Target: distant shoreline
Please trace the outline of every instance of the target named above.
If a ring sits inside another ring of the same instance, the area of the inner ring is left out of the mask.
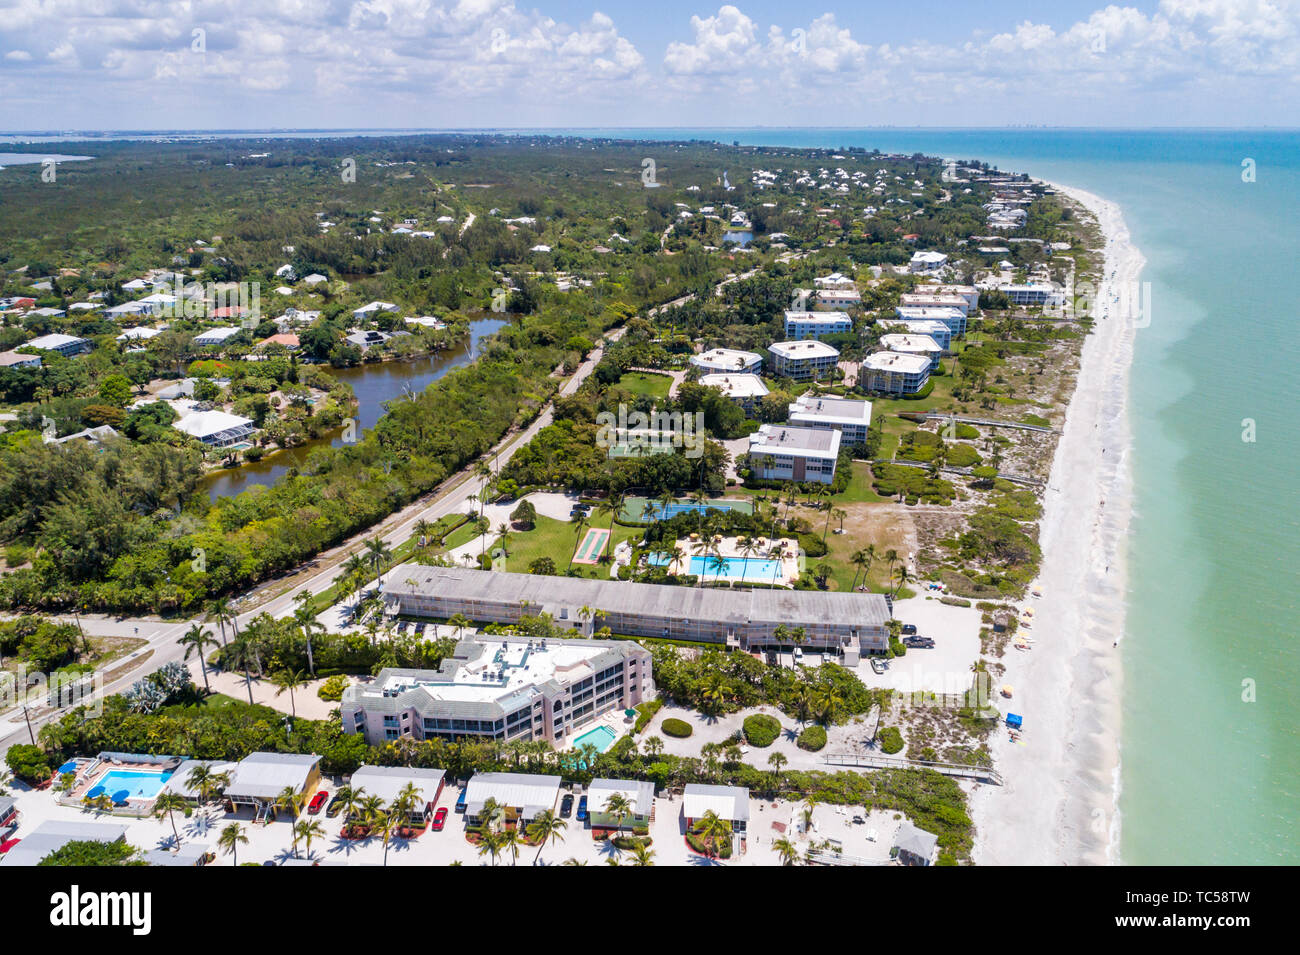
[[[1119,206],[1084,190],[1048,183],[1095,214],[1105,240],[1103,278],[1094,309],[1095,326],[1083,346],[1081,364],[1045,494],[1040,537],[1044,558],[1038,582],[1044,596],[1024,602],[1035,609],[1033,650],[1008,656],[1006,680],[1017,687],[1016,700],[1007,708],[1025,717],[1022,742],[1012,743],[1000,727],[991,746],[1007,786],[977,788],[970,803],[977,830],[972,859],[979,865],[1118,864],[1121,685],[1120,641],[1124,633],[1126,584],[1126,539],[1132,511],[1132,492],[1128,389],[1136,322],[1118,315],[1113,299],[1120,285],[1137,282],[1146,260],[1132,243]]]

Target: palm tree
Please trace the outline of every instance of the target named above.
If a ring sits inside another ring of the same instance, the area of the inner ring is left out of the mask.
[[[537,865],[540,859],[540,855],[548,842],[563,841],[563,832],[567,827],[567,821],[557,816],[553,810],[547,809],[538,814],[527,827],[526,832],[529,838],[539,846],[533,864]]]
[[[231,611],[229,598],[218,597],[211,600],[208,605],[207,619],[218,622],[220,630],[222,646],[226,646],[226,636],[225,625],[228,620],[234,627],[234,617]]]
[[[242,670],[245,676],[247,693],[250,705],[254,703],[251,687],[251,676],[249,664],[254,660],[256,655],[254,650],[247,639],[237,638],[228,645],[229,658],[234,666]]]
[[[432,532],[433,526],[427,519],[421,518],[414,525],[413,531],[418,540],[418,545],[421,549],[427,546],[430,533]]]
[[[365,792],[364,787],[342,786],[337,794],[337,799],[343,819],[345,824],[350,823],[352,816],[357,812],[363,801]]]
[[[188,661],[192,655],[197,655],[200,661],[202,674],[206,692],[211,692],[207,674],[204,651],[207,646],[216,646],[217,644],[211,632],[205,629],[199,624],[194,624],[178,639],[177,644],[185,648],[183,660]]]
[[[386,868],[387,860],[387,855],[391,838],[400,826],[400,821],[392,814],[381,812],[370,823],[370,834],[381,836],[384,850],[383,859],[383,864]]]
[[[299,838],[303,839],[306,847],[307,857],[311,859],[311,844],[313,839],[325,837],[326,833],[320,822],[316,820],[301,820],[294,826],[295,838],[295,858],[296,856],[296,845]]]
[[[391,562],[393,555],[392,551],[379,535],[365,542],[365,547],[370,557],[372,565],[375,570],[378,588],[382,591],[382,574],[387,564]]]
[[[631,802],[622,793],[614,793],[606,799],[605,813],[615,818],[615,829],[621,829],[623,821],[634,814]]]
[[[300,815],[304,801],[304,795],[289,785],[283,789],[273,802],[277,812],[282,809],[292,813],[295,822]]]
[[[463,630],[472,626],[472,622],[465,616],[459,612],[449,617],[447,623],[451,626],[455,628],[458,640]]]
[[[522,841],[518,828],[506,828],[499,836],[501,843],[502,849],[511,853],[511,867],[515,866],[518,858]]]
[[[277,687],[276,693],[277,697],[287,690],[291,699],[291,715],[296,717],[296,705],[294,697],[294,690],[305,685],[307,681],[305,672],[286,669],[272,675],[271,680]]]
[[[577,550],[583,538],[585,528],[587,523],[585,512],[578,516],[575,526],[575,544],[568,563],[568,569],[572,569],[573,561],[576,556]]]
[[[309,674],[314,678],[315,674],[312,634],[318,633],[324,634],[327,628],[317,620],[310,605],[311,595],[305,590],[295,597],[295,601],[299,603],[293,614],[294,619],[303,635],[305,642]],[[302,600],[304,594],[306,599]]]
[[[796,846],[787,838],[784,837],[773,842],[773,846],[780,858],[783,866],[790,867],[796,865],[799,859],[799,852]]]
[[[218,838],[218,846],[225,852],[232,855],[232,865],[238,865],[237,852],[238,846],[248,844],[249,840],[242,825],[237,822],[231,822],[222,829]]]
[[[478,851],[480,855],[490,855],[492,867],[495,867],[497,858],[502,850],[504,844],[499,834],[494,831],[486,829],[480,833]]]
[[[662,754],[664,747],[663,741],[658,735],[648,737],[644,744],[644,748],[648,756],[655,758]]]
[[[404,825],[409,824],[410,819],[414,814],[421,801],[420,791],[409,781],[397,794],[391,806],[391,812],[401,820]]]
[[[730,822],[721,818],[712,810],[707,810],[696,824],[696,832],[704,843],[709,849],[711,855],[716,857],[719,853],[719,847],[723,839],[730,839],[732,834],[732,827]]]
[[[655,854],[654,850],[650,849],[647,844],[638,840],[633,846],[632,850],[632,858],[631,865],[636,866],[654,866],[653,858]]]
[[[510,536],[510,524],[504,521],[499,523],[497,530],[499,537],[498,542],[505,556],[509,557],[508,544]]]
[[[782,768],[789,763],[786,756],[779,752],[774,752],[769,756],[768,763],[773,769],[773,786],[774,792],[779,785],[780,776]]]
[[[166,817],[172,826],[175,842],[179,847],[180,839],[174,818],[174,812],[178,810],[184,812],[188,809],[188,801],[177,793],[162,793],[155,800],[153,812],[154,816],[158,818]]]

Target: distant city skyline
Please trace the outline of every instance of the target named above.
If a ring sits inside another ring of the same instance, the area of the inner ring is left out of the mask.
[[[889,8],[826,0],[795,13],[773,0],[718,5],[689,0],[629,4],[568,0],[466,0],[441,4],[428,0],[200,0],[187,4],[134,0],[97,5],[83,0],[0,0],[0,127],[9,130],[364,129],[606,127],[1003,127],[1300,126],[1300,0],[1176,0],[1120,6],[1070,1],[1051,7],[1019,0],[969,5],[921,0]]]

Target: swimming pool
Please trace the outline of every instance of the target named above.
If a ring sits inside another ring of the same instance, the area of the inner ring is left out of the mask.
[[[594,745],[601,754],[610,748],[618,738],[618,734],[612,729],[606,726],[599,726],[574,740],[574,748],[579,750],[585,745]]]
[[[172,774],[168,772],[150,771],[133,771],[113,769],[99,778],[88,794],[101,792],[113,798],[122,792],[126,792],[126,798],[151,799],[155,798]]]
[[[727,579],[753,583],[771,583],[784,581],[778,561],[758,558],[723,558],[723,567],[718,567],[709,556],[694,556],[689,559],[686,573],[710,579]],[[665,553],[655,553],[647,559],[652,566],[667,566],[671,560]]]

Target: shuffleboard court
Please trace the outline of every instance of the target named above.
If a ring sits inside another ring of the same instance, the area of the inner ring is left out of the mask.
[[[580,543],[573,559],[573,563],[586,564],[593,564],[597,563],[606,543],[610,530],[603,528],[589,528]]]

